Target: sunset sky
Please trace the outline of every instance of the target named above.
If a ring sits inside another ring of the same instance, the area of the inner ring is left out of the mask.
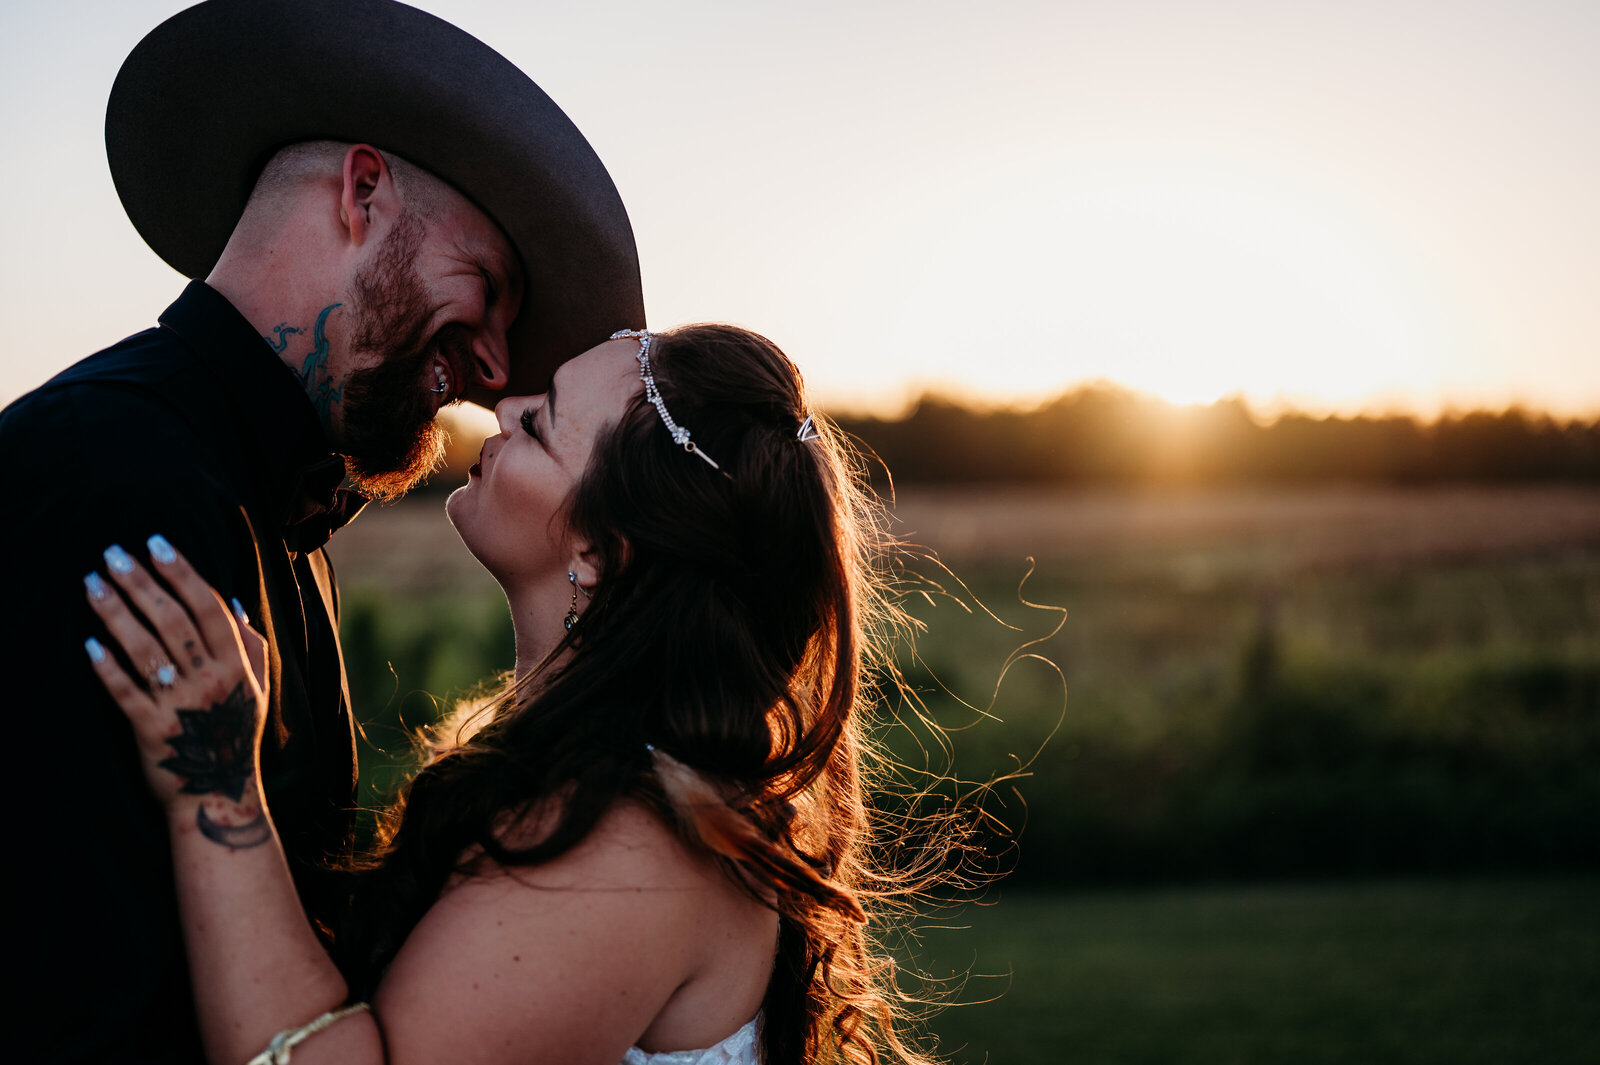
[[[1527,403],[1565,414],[1600,414],[1600,7],[1590,0],[1454,0],[1026,2],[718,2],[425,0],[418,5],[477,34],[522,67],[571,115],[609,166],[636,227],[651,325],[729,319],[769,334],[799,362],[825,405],[891,408],[927,387],[986,401],[1039,399],[1085,379],[1108,379],[1183,403],[1240,393],[1268,409],[1289,402],[1324,411]],[[150,323],[183,284],[133,233],[113,191],[102,147],[105,99],[121,60],[143,34],[186,4],[172,0],[6,0],[0,19],[1,310],[8,324],[0,402],[7,402],[80,357]]]

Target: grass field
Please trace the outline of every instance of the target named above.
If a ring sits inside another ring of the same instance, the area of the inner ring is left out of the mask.
[[[957,563],[1038,558],[1048,567],[1059,561],[1109,559],[1169,570],[1177,581],[1196,586],[1230,570],[1272,574],[1340,565],[1355,566],[1465,558],[1499,558],[1600,543],[1600,493],[1584,487],[1511,485],[1398,488],[1366,486],[1171,492],[1018,488],[913,489],[901,492],[894,506],[894,532]],[[494,587],[462,546],[445,519],[443,494],[416,493],[393,507],[372,507],[334,539],[330,550],[345,582],[414,590],[460,586]]]
[[[900,661],[948,735],[958,774],[980,781],[1038,755],[996,812],[1024,829],[1015,876],[953,922],[969,928],[927,932],[923,965],[935,975],[972,974],[958,1000],[999,999],[945,1011],[934,1026],[957,1065],[1074,1062],[1137,1065],[1580,1063],[1600,1054],[1600,531],[1600,492],[1518,487],[1078,495],[980,491],[906,494],[898,505],[902,533],[939,551],[954,574],[922,562],[907,583],[907,608],[929,626]],[[363,751],[369,802],[392,780],[406,748],[399,723],[429,720],[437,702],[510,665],[511,636],[503,598],[454,538],[435,495],[365,515],[333,541],[345,601],[344,643],[356,705],[376,743]],[[1037,637],[1050,663],[1022,661],[994,692],[1008,655]],[[896,753],[915,765],[928,734],[889,729]],[[1019,593],[1030,554],[1038,568]]]
[[[1029,823],[1017,868],[1032,880],[1073,883],[1189,878],[1567,867],[1600,865],[1593,826],[1600,822],[1600,495],[1563,488],[1511,487],[1050,495],[982,490],[905,495],[897,508],[905,530],[950,559],[948,573],[924,559],[904,575],[905,604],[928,628],[899,654],[903,670],[945,730],[961,777],[983,781],[1034,758],[1016,796],[997,792],[1002,820]],[[357,710],[369,724],[364,762],[372,801],[405,761],[404,726],[430,721],[442,700],[510,666],[511,635],[503,597],[457,542],[435,495],[364,515],[333,542],[344,594],[343,641]],[[937,738],[894,728],[886,734],[901,760],[920,766],[925,746],[941,768]],[[1049,662],[1023,660],[1000,681],[1008,657],[1032,639]],[[1039,564],[1019,591],[1029,567],[1020,550],[1031,543]]]
[[[1315,1065],[1345,1063],[1396,1065],[1588,1065],[1600,1052],[1600,877],[1554,877],[1289,884],[1084,893],[1003,891],[995,907],[967,909],[957,922],[970,927],[926,934],[929,975],[1002,974],[970,977],[957,999],[991,1002],[948,1009],[934,1021],[943,1051],[958,1065],[1055,1065]]]

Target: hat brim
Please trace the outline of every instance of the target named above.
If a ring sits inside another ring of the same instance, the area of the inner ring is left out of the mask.
[[[625,208],[604,165],[570,119],[526,75],[488,46],[448,22],[392,0],[207,0],[157,26],[127,57],[114,83],[107,109],[106,142],[112,177],[130,221],[160,257],[189,278],[204,278],[219,259],[267,159],[286,144],[316,139],[371,143],[432,172],[468,196],[502,228],[520,257],[527,281],[523,306],[510,331],[512,395],[543,391],[558,364],[605,340],[616,328],[645,326],[637,251]],[[467,398],[489,406],[497,395],[479,390]]]

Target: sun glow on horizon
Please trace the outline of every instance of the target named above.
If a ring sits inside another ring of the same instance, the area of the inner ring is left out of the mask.
[[[1405,255],[1353,212],[1237,169],[1229,172],[1177,158],[1127,164],[1050,168],[1074,176],[1064,182],[1037,175],[1031,186],[1013,183],[1011,196],[946,219],[936,231],[909,226],[896,246],[902,295],[889,332],[922,336],[916,373],[901,394],[972,392],[972,360],[982,360],[984,386],[974,399],[1044,397],[1087,379],[1103,379],[1180,404],[1207,403],[1240,392],[1259,405],[1336,409],[1391,405],[1390,396],[1427,400],[1461,339],[1435,308],[1438,302],[1404,267]],[[994,316],[961,318],[950,311],[961,306],[991,307]]]

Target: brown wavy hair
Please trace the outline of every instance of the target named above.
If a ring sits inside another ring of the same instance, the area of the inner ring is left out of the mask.
[[[506,867],[539,863],[570,849],[623,796],[647,802],[688,842],[715,855],[732,878],[780,913],[779,953],[765,997],[761,1038],[765,1063],[930,1061],[906,1039],[893,962],[874,942],[907,893],[926,887],[963,845],[954,836],[922,851],[919,869],[892,868],[883,856],[908,852],[875,845],[865,772],[871,748],[863,732],[882,679],[893,674],[880,636],[897,622],[879,569],[889,542],[858,463],[826,420],[816,417],[817,439],[796,439],[808,406],[799,372],[770,340],[736,327],[701,324],[662,334],[651,344],[655,381],[674,416],[720,464],[720,472],[677,446],[641,395],[602,436],[569,502],[570,523],[600,554],[602,579],[580,620],[544,666],[509,684],[480,715],[481,728],[446,736],[382,822],[380,845],[359,866],[349,915],[335,951],[355,987],[369,989],[453,873],[474,871],[463,855],[481,852]],[[553,828],[530,846],[512,846],[502,830],[508,820],[551,811]]]

